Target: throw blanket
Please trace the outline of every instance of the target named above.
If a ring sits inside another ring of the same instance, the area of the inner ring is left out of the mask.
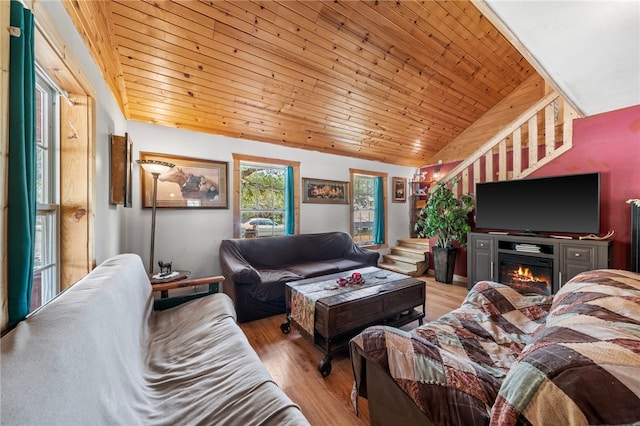
[[[502,426],[536,424],[543,425],[640,424],[640,275],[626,271],[599,270],[583,273],[574,278],[557,293],[547,320],[546,328],[525,348],[521,357],[512,367],[503,385],[492,414],[491,423]]]
[[[361,384],[364,376],[362,357],[366,357],[389,373],[402,390],[409,396],[434,425],[457,425],[488,424],[491,410],[507,372],[525,346],[542,326],[550,307],[552,297],[538,294],[522,294],[510,287],[495,282],[479,282],[470,291],[461,307],[432,322],[423,325],[409,332],[383,326],[369,327],[350,342],[357,387]],[[357,400],[355,392],[353,397],[354,407]]]

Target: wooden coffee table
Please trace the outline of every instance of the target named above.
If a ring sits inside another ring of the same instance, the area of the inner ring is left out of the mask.
[[[310,323],[306,324],[307,334],[312,334],[313,341],[325,354],[317,367],[324,378],[331,373],[331,361],[334,354],[347,349],[349,340],[367,327],[373,325],[386,325],[398,327],[417,320],[421,324],[425,314],[425,282],[415,278],[375,267],[368,267],[345,272],[311,278],[287,283],[285,287],[286,309],[286,320],[281,326],[282,333],[290,333],[292,321],[303,331],[305,321],[313,323],[313,330]],[[302,300],[309,304],[306,312],[311,312],[312,317],[305,320],[299,314],[297,320],[292,312],[292,296],[296,298],[296,305]],[[337,278],[348,277],[354,272],[359,272],[366,282],[361,285],[337,286]],[[422,304],[422,312],[414,309]]]

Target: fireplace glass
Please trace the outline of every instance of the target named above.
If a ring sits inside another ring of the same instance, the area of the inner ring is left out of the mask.
[[[499,253],[499,282],[521,290],[533,291],[539,293],[547,295],[552,295],[553,260],[545,258],[514,254]]]

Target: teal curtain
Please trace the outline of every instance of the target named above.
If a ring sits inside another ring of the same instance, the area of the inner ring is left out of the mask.
[[[285,195],[284,193],[285,201],[285,226],[284,235],[293,235],[295,231],[294,190],[294,170],[292,166],[287,166],[285,170]]]
[[[19,30],[19,34],[12,33],[10,38],[9,97],[9,138],[7,235],[8,259],[8,305],[9,325],[12,327],[27,316],[30,308],[33,272],[36,205],[35,146],[35,70],[34,43],[34,19],[32,13],[16,0],[11,0],[11,9],[10,26]]]
[[[374,244],[384,244],[385,227],[384,204],[383,179],[382,177],[375,177],[374,182]]]

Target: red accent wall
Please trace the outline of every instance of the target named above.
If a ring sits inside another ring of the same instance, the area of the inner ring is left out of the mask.
[[[613,269],[630,269],[630,220],[631,206],[625,202],[632,198],[640,198],[640,105],[574,120],[573,148],[563,155],[541,168],[528,177],[542,177],[593,172],[601,172],[601,235],[611,230],[615,231],[613,238]],[[467,276],[466,251],[460,250],[456,262],[455,275]],[[443,176],[459,163],[451,163],[423,168],[427,173],[428,180],[437,167]],[[435,244],[435,238],[430,243]]]
[[[630,269],[630,237],[631,206],[625,202],[632,198],[640,198],[640,105],[636,106],[574,120],[573,148],[566,153],[531,175],[531,177],[537,177],[594,172],[601,172],[601,235],[611,230],[615,231],[613,238],[613,268],[622,269]]]

